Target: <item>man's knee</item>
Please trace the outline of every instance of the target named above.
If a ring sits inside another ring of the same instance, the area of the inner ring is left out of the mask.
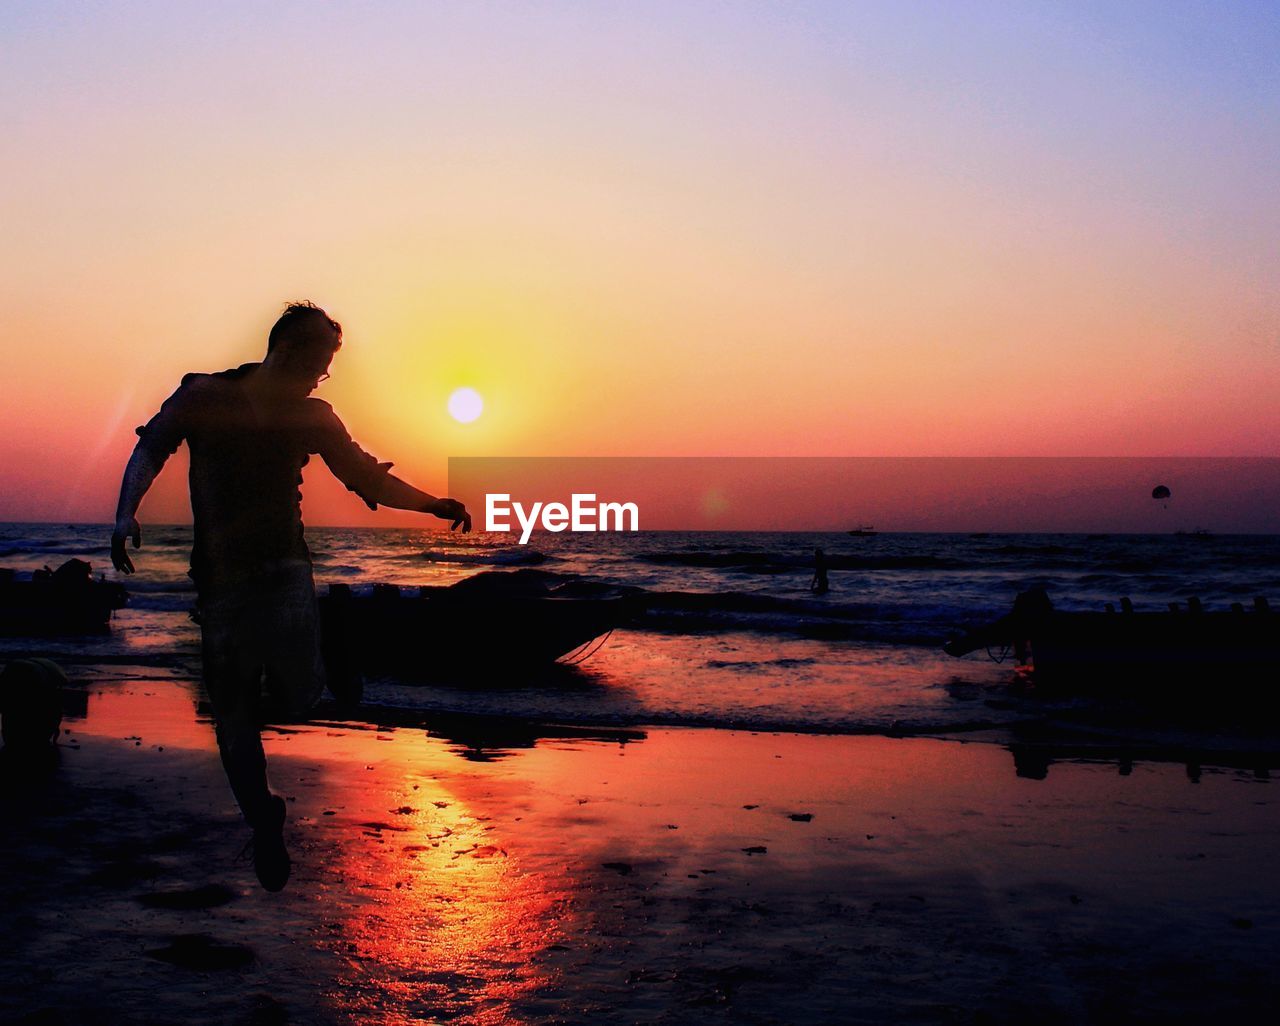
[[[235,755],[261,753],[261,725],[256,718],[252,719],[238,717],[222,718],[215,717],[215,736],[221,750],[225,753]]]
[[[323,673],[307,670],[278,672],[273,674],[269,669],[267,676],[267,698],[265,711],[268,718],[286,721],[306,719],[318,702],[324,687]]]

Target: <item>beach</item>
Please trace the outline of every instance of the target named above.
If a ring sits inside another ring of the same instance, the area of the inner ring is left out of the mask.
[[[778,2],[173,4],[103,1],[0,6],[4,255],[0,427],[0,1026],[633,1026],[1271,1024],[1280,1004],[1280,203],[1280,4]]]
[[[5,762],[2,899],[7,912],[0,1015],[7,1022],[268,1023],[743,1022],[747,1023],[940,1022],[1249,1021],[1280,998],[1271,970],[1280,951],[1280,887],[1273,869],[1280,822],[1264,756],[1224,757],[1199,765],[1094,752],[1033,760],[994,740],[635,727],[601,729],[482,716],[387,723],[322,719],[265,733],[273,787],[287,798],[294,877],[281,895],[261,891],[240,851],[247,836],[226,786],[197,684],[178,673],[124,665],[76,670],[55,764],[42,771]]]
[[[538,574],[547,581],[594,581],[639,597],[646,611],[577,665],[432,674],[432,655],[449,637],[420,637],[423,675],[370,672],[358,710],[323,702],[308,722],[271,725],[264,735],[272,788],[286,798],[293,876],[282,894],[261,890],[245,847],[249,835],[226,785],[199,676],[199,631],[190,619],[189,527],[150,530],[147,571],[124,580],[130,599],[101,634],[0,638],[0,660],[38,654],[60,662],[69,678],[55,758],[33,764],[4,755],[0,898],[9,912],[0,979],[0,1021],[30,1023],[497,1023],[1198,1022],[1217,1016],[1247,1022],[1280,1000],[1269,973],[1280,952],[1280,883],[1273,869],[1280,828],[1272,775],[1280,766],[1274,723],[1216,705],[1211,671],[1180,707],[1035,692],[997,651],[952,660],[938,646],[948,621],[997,613],[1011,591],[1045,584],[1066,608],[1088,608],[1104,595],[1130,594],[1145,608],[1198,591],[1212,608],[1274,586],[1280,549],[1268,538],[890,535],[870,538],[699,532],[515,552],[491,536],[444,540],[427,532],[313,530],[317,579],[367,595],[376,583],[447,585],[483,572]],[[104,565],[101,526],[4,525],[0,539],[19,575],[77,554]],[[829,551],[833,592],[817,600],[806,591],[814,537]],[[1167,566],[1202,568],[1178,581]]]

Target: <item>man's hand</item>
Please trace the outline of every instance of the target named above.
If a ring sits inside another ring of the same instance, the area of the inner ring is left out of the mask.
[[[127,539],[132,539],[134,549],[140,548],[141,540],[140,525],[134,516],[118,518],[112,537],[111,550],[112,563],[115,569],[127,575],[134,572],[134,564],[127,553],[125,543]]]
[[[472,529],[472,519],[462,502],[449,498],[442,498],[437,500],[427,511],[439,518],[451,521],[451,530],[457,530],[461,525],[462,533],[469,533]]]

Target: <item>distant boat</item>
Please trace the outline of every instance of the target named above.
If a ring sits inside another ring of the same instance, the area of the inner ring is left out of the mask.
[[[1201,527],[1197,527],[1189,531],[1183,530],[1178,530],[1174,532],[1175,536],[1184,537],[1192,537],[1203,538],[1212,536],[1212,532],[1205,528]]]
[[[878,533],[872,525],[859,525],[858,527],[847,531],[848,535],[854,537],[862,537],[873,536]]]

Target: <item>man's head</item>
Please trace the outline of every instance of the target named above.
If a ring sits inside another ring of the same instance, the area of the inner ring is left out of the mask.
[[[340,324],[328,316],[323,309],[308,301],[289,304],[269,333],[267,356],[262,365],[289,391],[307,396],[326,375],[332,358],[342,343],[342,329]]]

